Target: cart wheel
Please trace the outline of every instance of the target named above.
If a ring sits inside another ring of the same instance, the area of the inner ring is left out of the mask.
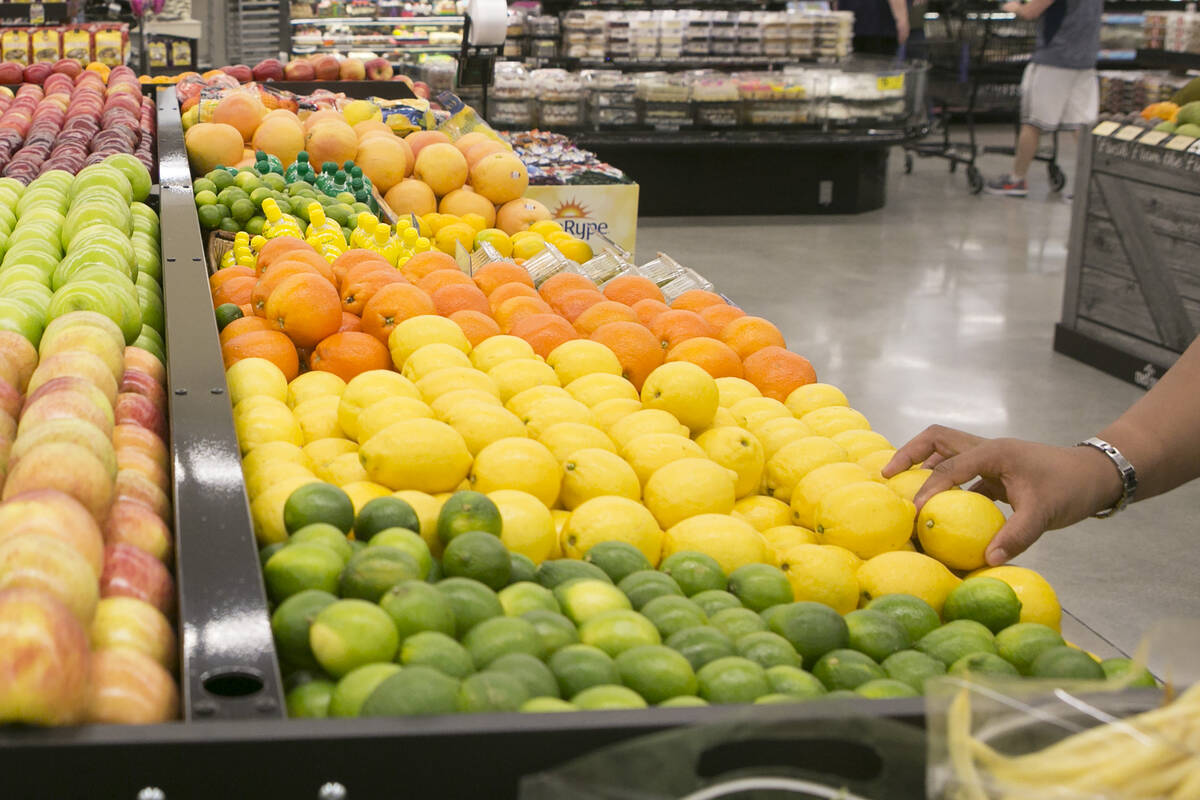
[[[969,165],[967,169],[967,176],[969,189],[972,194],[979,194],[982,190],[984,186],[983,178],[979,170],[973,165]]]
[[[1061,168],[1055,162],[1051,162],[1048,166],[1048,174],[1051,185],[1053,191],[1060,192],[1065,187],[1067,179],[1065,174]]]
[[[906,151],[904,159],[904,170],[905,174],[910,174],[912,173],[914,161],[912,153]]]

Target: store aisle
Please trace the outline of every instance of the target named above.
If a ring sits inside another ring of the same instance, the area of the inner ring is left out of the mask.
[[[901,153],[893,151],[887,208],[859,216],[642,219],[637,246],[642,261],[661,249],[704,274],[747,311],[776,321],[793,349],[811,359],[822,379],[839,385],[882,433],[898,444],[934,421],[989,435],[1011,435],[1067,445],[1094,434],[1143,393],[1139,389],[1051,351],[1053,327],[1060,317],[1071,206],[1048,190],[1044,164],[1033,166],[1029,199],[968,195],[962,170],[951,176],[942,160],[918,160],[911,175],[903,175]],[[1088,521],[1067,531],[1052,532],[1018,562],[1043,571],[1058,589],[1062,604],[1126,652],[1131,652],[1156,619],[1171,615],[1200,617],[1200,595],[1195,590],[1195,509],[1200,503],[1200,484],[1134,507],[1110,521]],[[1009,166],[1004,156],[985,156],[980,163],[986,176]],[[1012,129],[997,126],[986,133],[987,143],[1004,143]],[[1074,178],[1074,153],[1069,142],[1061,162],[1069,177]]]

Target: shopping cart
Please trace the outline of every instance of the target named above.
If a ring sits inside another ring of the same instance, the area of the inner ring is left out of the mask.
[[[1020,82],[1036,43],[1036,22],[1022,20],[1011,14],[996,11],[995,4],[983,4],[973,0],[930,0],[925,21],[926,48],[930,65],[928,92],[932,133],[941,140],[916,142],[905,145],[905,172],[912,172],[914,156],[947,159],[951,173],[961,164],[965,165],[969,191],[975,195],[984,188],[983,177],[974,162],[983,153],[1014,155],[1015,147],[980,146],[977,139],[976,124],[977,115],[1012,115],[1015,133],[1019,131]],[[1048,164],[1049,178],[1054,191],[1062,190],[1067,178],[1057,164],[1058,138],[1054,132],[1049,147],[1039,151],[1035,158]],[[966,122],[966,140],[952,137],[953,123],[960,119]]]

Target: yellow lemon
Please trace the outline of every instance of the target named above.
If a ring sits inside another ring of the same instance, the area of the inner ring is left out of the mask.
[[[550,510],[531,494],[515,490],[496,490],[487,495],[499,510],[502,522],[501,540],[510,552],[522,554],[531,559],[535,564],[539,564],[551,556],[557,546],[557,530]]]
[[[795,417],[799,418],[816,409],[828,407],[848,407],[849,403],[843,392],[835,386],[823,383],[813,383],[799,387],[791,392],[785,400],[785,404],[789,410]]]
[[[594,426],[576,422],[561,422],[544,429],[537,440],[546,446],[561,464],[576,451],[584,449],[602,449],[616,454],[616,447],[605,433]]]
[[[320,482],[312,475],[284,478],[261,493],[251,502],[250,507],[255,536],[260,547],[285,541],[288,536],[284,521],[284,507],[293,490],[309,483]]]
[[[608,428],[607,432],[619,449],[623,450],[625,446],[635,438],[651,433],[667,433],[690,437],[690,432],[687,427],[680,423],[676,417],[665,410],[657,409],[643,409],[619,419]]]
[[[814,410],[807,413],[801,419],[813,430],[816,435],[831,437],[844,431],[855,430],[870,431],[870,425],[866,418],[859,412],[851,408],[834,406]]]
[[[710,425],[706,430],[722,427],[737,427],[737,420],[727,408],[718,407]]]
[[[839,486],[823,494],[816,508],[814,529],[822,543],[842,546],[864,559],[901,547],[911,536],[913,522],[916,515],[915,507],[881,484],[870,481]]]
[[[573,510],[588,500],[600,496],[619,496],[638,501],[641,495],[641,485],[633,468],[612,451],[586,448],[572,453],[563,464],[561,502],[566,509]]]
[[[842,615],[858,608],[860,589],[855,571],[842,557],[820,545],[800,544],[784,553],[779,566],[787,577],[796,601],[818,602],[831,607]]]
[[[882,483],[886,483],[881,473],[882,468],[887,465],[895,454],[897,450],[889,448],[872,452],[858,459],[856,463],[868,472],[872,480]]]
[[[355,442],[339,437],[331,437],[316,440],[304,445],[303,451],[309,458],[314,465],[318,465],[327,463],[334,458],[349,452],[357,452],[358,446]]]
[[[286,407],[286,404],[276,398],[262,395],[246,397],[232,408],[232,417],[235,424],[241,419],[246,418],[253,412],[258,409],[266,408],[275,409],[282,405]]]
[[[293,462],[287,461],[279,461],[262,466],[254,473],[245,475],[246,490],[248,498],[252,501],[264,492],[284,480],[299,477],[317,477],[315,471]]]
[[[621,451],[621,455],[632,467],[640,482],[644,486],[654,472],[667,464],[683,459],[707,458],[705,451],[695,442],[682,435],[675,433],[649,433],[634,438]]]
[[[769,420],[758,425],[758,431],[756,435],[763,447],[765,460],[769,460],[784,446],[798,439],[808,437],[813,435],[810,428],[798,419],[787,417],[782,417]]]
[[[786,417],[790,415],[785,406],[777,400],[765,397],[752,397],[737,401],[729,409],[739,426],[751,431],[771,419]]]
[[[585,242],[579,239],[571,237],[571,238],[556,243],[556,246],[565,257],[580,264],[587,262],[593,257],[594,253],[591,247]]]
[[[266,443],[278,441],[291,443],[299,447],[305,443],[303,432],[292,411],[281,401],[265,397],[251,397],[239,404],[234,413],[234,425],[243,455]],[[263,400],[252,407],[245,404]],[[244,408],[243,412],[239,415],[236,410]]]
[[[885,484],[903,499],[913,502],[916,494],[932,474],[932,470],[915,468],[898,474],[887,480]]]
[[[353,127],[357,123],[369,120],[382,121],[382,110],[374,103],[368,100],[353,100],[343,107],[342,112],[347,124]]]
[[[608,400],[604,400],[592,407],[599,427],[608,432],[615,423],[625,417],[643,410],[640,400],[627,398],[614,398]]]
[[[762,397],[761,392],[750,382],[740,378],[732,377],[722,377],[716,379],[719,396],[719,405],[723,408],[730,408],[736,403],[744,399]]]
[[[741,566],[752,563],[764,563],[768,560],[767,545],[761,534],[745,521],[727,514],[701,514],[684,520],[666,531],[663,544],[663,557],[682,551],[695,551],[704,553],[717,561],[724,573],[728,575]]]
[[[514,359],[536,359],[537,355],[530,344],[524,340],[510,335],[496,335],[486,339],[473,349],[469,356],[472,365],[486,373],[499,364]]]
[[[435,246],[443,252],[453,256],[457,251],[457,246],[461,245],[468,253],[473,245],[477,231],[471,226],[463,222],[453,222],[442,227],[435,235]]]
[[[864,560],[852,552],[840,546],[828,544],[822,544],[821,546],[831,553],[839,557],[843,560],[855,571],[865,563]]]
[[[359,457],[371,479],[393,490],[414,489],[432,494],[452,490],[466,477],[471,465],[471,455],[461,435],[450,426],[438,421],[427,419],[411,419],[394,423],[377,433],[360,446]]]
[[[856,461],[869,454],[877,451],[894,449],[892,445],[886,438],[874,431],[853,429],[834,434],[830,437],[846,451],[851,461]]]
[[[497,387],[501,401],[506,403],[518,394],[536,386],[560,386],[559,380],[554,370],[545,363],[532,359],[519,359],[504,362],[492,368],[487,374]]]
[[[665,530],[687,518],[703,514],[729,514],[735,505],[735,473],[709,460],[692,458],[674,461],[658,469],[651,475],[644,488],[644,503]]]
[[[262,358],[245,358],[235,363],[226,370],[226,379],[231,404],[236,405],[242,400],[254,396],[265,396],[286,402],[288,394],[288,385],[282,370],[272,362]]]
[[[773,557],[771,563],[778,567],[785,553],[792,548],[801,544],[818,544],[816,534],[809,529],[790,525],[782,525],[762,530],[762,535],[767,544],[769,552]]]
[[[543,399],[529,407],[521,418],[530,436],[536,438],[551,427],[564,422],[572,422],[589,425],[596,425],[595,415],[588,407],[568,396]]]
[[[652,565],[657,566],[662,556],[664,535],[653,516],[642,504],[628,498],[615,496],[602,496],[586,501],[574,510],[566,520],[561,535],[562,549],[566,557],[580,559],[596,544],[606,541],[622,541],[630,544],[642,552]]]
[[[499,390],[494,382],[488,375],[470,367],[448,367],[425,376],[416,385],[426,403],[432,403],[441,395],[465,389],[471,389],[494,394],[499,398]]]
[[[445,317],[434,315],[419,315],[405,320],[395,325],[388,337],[388,347],[393,361],[397,369],[402,369],[408,358],[423,346],[434,343],[442,343],[450,345],[460,350],[465,354],[469,354],[471,350],[470,344],[462,330],[455,322]]]
[[[1020,622],[1033,622],[1043,624],[1061,632],[1062,610],[1055,591],[1048,581],[1034,570],[1017,566],[1006,565],[997,567],[986,568],[971,573],[968,577],[982,576],[995,578],[1006,583],[1013,589],[1021,603]]]
[[[705,452],[709,459],[736,473],[735,491],[738,499],[756,493],[760,485],[765,463],[763,447],[757,438],[747,430],[734,426],[724,426],[707,431],[698,436],[695,441]]]
[[[605,401],[619,398],[640,401],[638,393],[632,383],[619,375],[598,372],[576,378],[564,386],[568,393],[577,400],[592,408]]]
[[[539,236],[548,236],[553,233],[562,233],[563,226],[551,219],[539,219],[538,221],[529,226],[529,230]]]
[[[361,480],[340,485],[350,499],[356,514],[360,512],[363,506],[371,500],[391,495],[390,490],[379,484],[365,480]]]
[[[294,415],[302,430],[306,444],[321,439],[343,437],[343,433],[338,422],[338,409],[341,399],[335,395],[329,395],[304,401],[293,410]]]
[[[275,441],[262,444],[244,455],[242,462],[243,470],[248,476],[267,464],[285,461],[295,463],[311,470],[314,464],[301,446],[291,442]]]
[[[369,476],[360,461],[357,453],[347,453],[338,456],[323,465],[319,465],[315,471],[317,475],[327,482],[332,483],[340,487],[352,483],[370,480]]]
[[[292,380],[288,385],[286,403],[293,408],[306,400],[325,395],[335,395],[340,397],[346,387],[346,382],[338,376],[331,373],[317,370],[305,373]]]
[[[346,386],[340,397],[338,420],[343,432],[350,438],[362,443],[358,431],[357,420],[361,410],[386,397],[398,396],[421,400],[421,395],[413,383],[399,374],[390,370],[369,370],[354,377]]]
[[[564,558],[565,554],[563,542],[563,533],[566,525],[569,521],[572,513],[562,509],[551,509],[551,514],[555,524],[557,537],[550,559]]]
[[[868,560],[858,569],[857,574],[862,599],[864,603],[882,595],[902,593],[916,596],[927,602],[940,614],[947,596],[961,581],[940,562],[924,554],[907,551],[897,551],[878,555]]]
[[[582,377],[595,374],[605,374],[620,377],[622,372],[621,365],[616,356],[610,349],[601,343],[585,339],[575,339],[563,343],[550,352],[547,358],[547,364],[554,369],[562,385],[566,386]]]
[[[493,228],[485,228],[477,233],[475,239],[476,248],[485,242],[492,246],[504,258],[509,258],[512,253],[512,240],[501,230]]]
[[[520,419],[507,410],[497,405],[478,403],[459,403],[442,419],[461,435],[472,455],[476,455],[485,447],[495,441],[506,438],[527,436],[526,430]]]
[[[663,364],[652,371],[644,382],[641,393],[642,404],[647,408],[667,411],[693,432],[707,428],[712,422],[718,407],[719,393],[714,379],[702,368],[692,363],[680,361]]]
[[[1006,518],[993,501],[980,494],[959,489],[952,489],[935,495],[924,504],[917,520],[916,531],[924,552],[953,569],[971,570],[986,566],[985,554],[987,546],[1006,522]]]
[[[467,213],[461,216],[462,221],[473,229],[475,233],[475,237],[470,244],[464,243],[464,245],[468,251],[474,249],[474,245],[477,240],[478,234],[487,229],[488,222],[482,215],[474,213]]]
[[[431,494],[414,490],[402,490],[393,493],[394,496],[408,503],[416,512],[420,525],[419,533],[435,557],[441,557],[443,546],[437,534],[437,520],[443,503]]]
[[[411,381],[416,382],[427,375],[447,367],[471,367],[472,363],[468,356],[460,349],[440,341],[422,346],[418,349],[404,362],[402,374]]]
[[[798,439],[784,446],[767,462],[764,475],[765,493],[789,503],[796,484],[805,476],[818,467],[847,460],[845,451],[829,438],[817,436]]]
[[[744,519],[761,532],[771,528],[789,525],[790,517],[790,511],[787,505],[776,499],[760,495],[753,495],[739,500],[735,505],[732,512],[734,516]]]
[[[562,387],[550,385],[532,387],[518,394],[503,405],[518,416],[524,418],[532,407],[543,400],[550,398],[571,397]]]
[[[515,258],[526,259],[531,258],[545,249],[546,243],[543,238],[536,236],[524,237],[518,241],[514,236],[512,250],[512,256]]]
[[[407,419],[426,418],[434,418],[433,412],[424,402],[408,397],[393,396],[376,401],[362,410],[357,417],[358,434],[361,441],[365,441],[392,423]]]
[[[428,405],[436,417],[444,420],[460,403],[486,404],[504,407],[496,393],[474,389],[460,389],[442,394],[434,401]]]
[[[491,443],[477,454],[469,473],[468,479],[473,490],[488,494],[499,489],[514,489],[527,492],[535,496],[548,508],[553,506],[558,498],[561,481],[561,467],[550,451],[539,442],[526,438],[507,438]]]
[[[824,465],[813,470],[800,480],[793,489],[790,501],[790,523],[811,529],[816,526],[816,509],[821,499],[833,489],[853,483],[858,483],[870,480],[870,474],[859,465],[847,462],[838,462]]]

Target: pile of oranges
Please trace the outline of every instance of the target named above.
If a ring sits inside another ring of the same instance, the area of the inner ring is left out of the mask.
[[[698,365],[715,378],[732,377],[747,379],[764,395],[782,402],[796,388],[817,381],[809,360],[787,350],[783,334],[768,320],[746,314],[716,293],[693,289],[668,304],[658,287],[646,277],[623,275],[600,287],[583,275],[560,272],[536,288],[526,269],[511,262],[491,263],[467,277],[449,255],[435,251],[416,254],[399,270],[370,250],[349,249],[330,265],[303,240],[281,236],[264,244],[254,269],[238,266],[222,269],[210,278],[214,308],[228,302],[240,307],[244,316],[223,328],[220,338],[226,368],[242,358],[259,357],[276,363],[289,382],[305,369],[329,371],[347,381],[367,370],[392,368],[387,339],[395,325],[414,316],[437,314],[457,322],[473,347],[492,335],[507,334],[526,340],[543,359],[565,341],[584,337],[605,345],[617,356],[624,376],[639,389],[650,372],[665,362],[685,361]]]

